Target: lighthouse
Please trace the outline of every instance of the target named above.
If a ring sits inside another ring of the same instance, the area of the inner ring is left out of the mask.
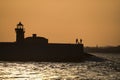
[[[19,42],[23,42],[24,40],[24,33],[25,33],[24,29],[23,25],[24,26],[20,21],[17,25],[16,29],[15,27],[16,37],[16,42],[18,43]]]

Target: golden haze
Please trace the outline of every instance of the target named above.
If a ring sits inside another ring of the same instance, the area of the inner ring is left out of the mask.
[[[24,36],[31,36],[32,33],[35,33],[39,35],[39,36],[43,36],[49,39],[49,42],[56,43],[60,42],[63,43],[74,43],[76,38],[82,38],[85,45],[88,46],[93,46],[97,45],[97,44],[101,46],[114,45],[120,45],[120,31],[119,33],[120,27],[120,0],[0,0],[0,42],[15,41],[15,34],[14,27],[15,29],[17,23],[20,21],[25,25],[26,35]]]

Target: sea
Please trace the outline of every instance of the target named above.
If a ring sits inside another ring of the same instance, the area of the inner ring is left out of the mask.
[[[120,80],[120,53],[89,53],[91,54],[101,58],[103,58],[106,60],[104,61],[89,61],[80,62],[74,63],[76,62],[10,62],[0,61],[0,80]]]

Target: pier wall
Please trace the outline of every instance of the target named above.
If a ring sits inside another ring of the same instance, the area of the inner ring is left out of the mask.
[[[79,60],[84,53],[83,48],[83,44],[67,44],[51,43],[44,45],[36,44],[38,45],[34,44],[24,44],[8,43],[10,44],[6,43],[0,43],[0,60],[11,60],[26,61],[70,61]]]

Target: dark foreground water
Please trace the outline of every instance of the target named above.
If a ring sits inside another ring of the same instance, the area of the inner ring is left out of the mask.
[[[0,80],[120,80],[120,54],[110,54],[104,53],[106,54],[100,53],[92,54],[109,60],[104,61],[88,61],[77,63],[61,63],[43,62],[2,62],[1,60],[0,65]]]

